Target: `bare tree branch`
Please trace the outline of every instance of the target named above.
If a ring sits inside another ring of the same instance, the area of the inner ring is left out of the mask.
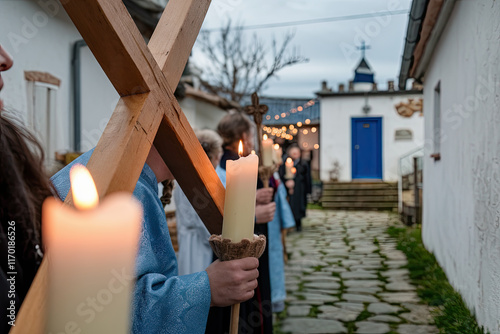
[[[240,102],[243,97],[255,92],[260,92],[268,80],[277,76],[278,72],[287,67],[308,61],[296,47],[290,48],[291,43],[295,35],[292,31],[284,35],[280,44],[274,36],[269,49],[255,33],[247,43],[240,25],[233,25],[230,19],[216,36],[211,36],[209,32],[202,32],[199,39],[200,49],[208,61],[209,65],[203,68],[200,80],[203,87],[209,92],[219,95],[236,102]]]

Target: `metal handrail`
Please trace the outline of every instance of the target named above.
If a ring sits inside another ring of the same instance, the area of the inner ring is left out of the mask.
[[[417,166],[418,170],[423,170],[423,159],[421,158],[424,154],[424,146],[418,147],[410,151],[403,155],[399,158],[398,167],[398,204],[399,212],[401,212],[403,208],[403,204],[402,200],[403,194],[403,176],[409,175],[415,172],[413,164],[413,157],[420,157],[417,162]],[[405,165],[403,168],[403,163]]]

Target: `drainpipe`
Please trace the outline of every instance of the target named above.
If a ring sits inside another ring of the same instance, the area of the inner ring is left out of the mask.
[[[73,94],[73,114],[74,152],[80,152],[81,148],[81,54],[80,49],[83,47],[88,46],[84,40],[79,40],[74,43],[73,47],[72,58],[72,66]]]

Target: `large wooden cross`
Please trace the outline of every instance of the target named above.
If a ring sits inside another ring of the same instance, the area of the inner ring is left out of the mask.
[[[153,143],[211,233],[221,234],[224,197],[224,189],[173,94],[173,90],[178,83],[209,6],[211,0],[170,0],[148,45],[146,43],[121,0],[61,0],[64,7],[118,93],[121,97],[112,116],[87,165],[95,180],[100,198],[117,191],[133,191],[151,147]],[[45,258],[18,314],[16,325],[10,333],[42,334],[44,327],[47,280],[47,262]]]

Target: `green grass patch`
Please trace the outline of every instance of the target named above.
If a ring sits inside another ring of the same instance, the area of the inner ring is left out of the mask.
[[[315,306],[312,306],[308,315],[308,317],[318,318],[317,317],[317,316],[320,312],[319,310],[319,306],[313,305]]]
[[[363,310],[358,316],[356,319],[356,322],[362,321],[367,319],[373,315],[373,314],[367,311],[368,310]]]
[[[285,334],[281,329],[282,321],[287,318],[287,313],[286,309],[281,312],[276,314],[275,320],[273,324],[273,334]]]
[[[341,240],[343,240],[345,244],[349,246],[349,240],[347,236],[346,236]]]
[[[307,205],[307,209],[318,210],[322,210],[324,209],[322,205],[321,204],[313,203],[308,203]]]
[[[411,281],[418,287],[417,292],[420,298],[429,305],[437,308],[434,314],[435,322],[441,333],[450,333],[485,334],[484,329],[478,325],[475,318],[466,306],[459,293],[455,291],[448,281],[446,275],[437,262],[433,254],[429,253],[425,248],[422,242],[420,227],[406,228],[400,228],[392,226],[386,231],[389,235],[397,240],[398,244],[397,248],[406,254],[408,261],[408,265],[404,267],[409,268]]]
[[[348,333],[348,334],[352,334],[356,333],[356,327],[354,322],[350,322],[346,324],[347,329]]]

